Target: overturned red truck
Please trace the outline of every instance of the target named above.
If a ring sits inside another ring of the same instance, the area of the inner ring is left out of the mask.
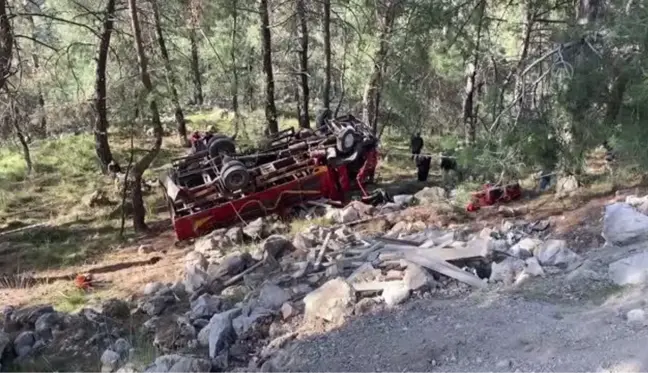
[[[334,201],[345,202],[347,193],[357,188],[366,196],[365,184],[373,182],[378,156],[378,141],[367,126],[350,114],[332,119],[319,119],[316,130],[304,129],[296,131],[292,128],[280,132],[265,139],[260,147],[251,151],[237,153],[234,140],[222,134],[193,135],[192,140],[192,153],[185,157],[175,159],[171,168],[160,179],[170,211],[177,240],[185,240],[201,236],[215,229],[273,213],[284,214],[292,207],[303,202],[324,197]]]

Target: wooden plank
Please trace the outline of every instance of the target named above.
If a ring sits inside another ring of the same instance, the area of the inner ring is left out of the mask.
[[[479,278],[449,263],[431,256],[426,256],[413,252],[404,252],[405,259],[419,265],[457,280],[478,288],[484,288],[488,285]]]

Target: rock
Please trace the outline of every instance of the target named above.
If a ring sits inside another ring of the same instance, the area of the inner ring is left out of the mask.
[[[382,296],[387,306],[392,307],[401,303],[408,299],[410,294],[410,289],[406,286],[404,282],[400,281],[391,281],[386,283],[383,291]]]
[[[290,302],[287,302],[282,305],[280,310],[281,310],[282,317],[285,321],[289,319],[296,314],[296,310],[295,309]]]
[[[1,358],[10,345],[11,343],[11,339],[9,334],[2,331],[0,331],[0,361],[2,361],[2,359]]]
[[[642,204],[636,207],[637,211],[645,215],[648,215],[648,201],[644,201]]]
[[[270,310],[260,307],[252,308],[246,305],[243,309],[241,314],[232,320],[232,325],[236,336],[241,336],[248,332],[252,328],[258,323],[272,318],[273,312]]]
[[[352,222],[360,219],[360,214],[357,210],[350,206],[348,206],[341,210],[339,216],[339,220],[336,222],[343,224]]]
[[[316,242],[315,238],[312,234],[305,232],[298,232],[295,236],[292,242],[293,247],[298,250],[303,251],[308,251],[312,248],[316,246]]]
[[[343,322],[353,311],[353,307],[356,301],[355,292],[349,284],[341,278],[337,278],[328,281],[320,287],[310,293],[304,298],[305,310],[305,317],[308,320],[321,319],[335,324]]]
[[[162,320],[165,322],[159,322],[155,330],[155,334],[153,344],[157,350],[163,352],[176,351],[190,346],[191,342],[196,339],[196,330],[187,317],[180,316],[178,317],[174,316],[170,318],[165,316]]]
[[[225,257],[220,264],[210,264],[207,271],[210,277],[221,279],[237,275],[245,270],[248,266],[252,264],[253,260],[250,254],[245,252],[243,253],[233,253]]]
[[[227,299],[233,303],[237,303],[243,300],[250,291],[250,290],[247,286],[239,284],[240,285],[233,285],[226,288],[221,292],[221,296]]]
[[[414,202],[414,196],[412,195],[408,195],[404,194],[406,195],[397,195],[393,196],[393,199],[394,203],[402,207],[410,205]]]
[[[220,352],[228,347],[232,343],[235,338],[234,328],[232,324],[232,320],[241,314],[241,308],[236,308],[225,312],[215,315],[210,319],[210,323],[201,331],[201,335],[207,329],[208,335],[209,356],[214,359]],[[202,343],[200,333],[199,335],[199,343]]]
[[[644,324],[645,322],[645,312],[641,309],[633,309],[628,312],[626,316],[629,323],[640,324]]]
[[[130,343],[125,339],[124,338],[120,338],[115,341],[115,342],[112,347],[113,351],[117,352],[122,360],[127,360],[130,354],[132,347]]]
[[[257,219],[249,223],[243,228],[243,232],[245,235],[247,237],[254,240],[259,240],[264,238],[268,236],[268,230],[263,218],[257,218]]]
[[[209,360],[186,356],[174,355],[164,355],[157,358],[154,363],[145,370],[145,372],[158,373],[194,373],[207,372],[211,371],[211,363]]]
[[[157,316],[161,314],[165,310],[167,306],[175,302],[175,297],[167,295],[158,295],[147,299],[145,299],[140,303],[139,307],[142,311],[150,316]]]
[[[152,295],[157,293],[164,289],[166,289],[166,285],[160,282],[151,282],[146,284],[143,290],[143,294],[146,295]]]
[[[196,242],[194,246],[194,251],[195,251],[206,256],[222,256],[222,253],[220,249],[224,240],[225,240],[224,235],[227,232],[223,229],[219,229],[210,233],[209,235],[199,238]]]
[[[395,224],[394,225],[387,234],[389,236],[396,236],[401,233],[407,232],[409,229],[409,223],[401,220]]]
[[[582,259],[579,255],[568,249],[566,241],[562,240],[547,240],[536,250],[535,255],[539,263],[543,266],[553,266],[570,271],[576,268],[582,263]]]
[[[425,187],[425,188],[416,193],[414,196],[421,204],[428,204],[432,203],[445,202],[447,199],[447,194],[444,188],[436,187]]]
[[[15,353],[19,357],[25,356],[31,352],[33,346],[36,341],[35,334],[30,331],[24,331],[19,334],[15,339],[13,343]]]
[[[627,204],[632,206],[633,207],[637,207],[647,202],[648,202],[648,196],[638,197],[635,195],[630,195],[626,197],[625,202]]]
[[[140,245],[138,249],[138,254],[143,255],[148,254],[155,251],[155,249],[153,245],[147,244],[142,244],[144,245]]]
[[[588,284],[593,281],[601,281],[605,279],[604,275],[590,268],[588,264],[584,264],[579,267],[567,275],[566,280],[567,282],[572,284],[581,283],[586,283]]]
[[[224,235],[231,243],[236,244],[240,244],[242,243],[244,239],[244,235],[243,230],[240,226],[235,226],[230,228],[226,231]]]
[[[507,285],[513,284],[519,274],[524,270],[525,264],[523,260],[517,258],[511,257],[507,257],[502,261],[498,263],[494,262],[491,265],[491,275],[488,282],[498,282],[500,281]]]
[[[565,195],[576,191],[579,187],[579,183],[575,176],[562,176],[557,178],[556,187],[556,191],[558,195]]]
[[[435,282],[432,276],[422,267],[414,263],[408,262],[407,267],[404,274],[403,281],[404,285],[410,290],[414,291],[427,289],[431,287]]]
[[[185,284],[180,281],[176,281],[175,283],[171,285],[170,290],[172,293],[179,297],[183,297],[187,295]]]
[[[549,220],[544,219],[546,220],[541,220],[534,223],[531,228],[535,231],[540,232],[547,230],[549,228],[550,224]]]
[[[199,345],[204,346],[209,346],[209,337],[212,326],[216,325],[217,328],[222,328],[226,326],[229,319],[229,323],[231,326],[231,320],[232,320],[241,314],[242,309],[239,307],[233,309],[213,315],[208,324],[202,328],[198,334],[198,339]]]
[[[291,299],[291,294],[287,291],[276,285],[272,284],[265,284],[260,291],[258,302],[259,306],[268,309],[276,311],[280,309],[283,304]]]
[[[223,303],[222,299],[217,296],[207,294],[203,294],[195,300],[191,302],[191,310],[189,316],[191,320],[202,318],[209,318],[219,311]]]
[[[11,319],[13,326],[20,328],[25,327],[33,328],[37,319],[44,314],[54,312],[54,308],[50,305],[36,305],[33,306],[21,308],[11,312]],[[6,323],[4,326],[6,332],[11,332],[12,326]],[[5,320],[7,319],[5,316]]]
[[[185,258],[185,271],[184,282],[187,292],[193,293],[204,285],[209,281],[207,272],[205,272],[208,266],[208,262],[202,254],[196,251],[191,251]]]
[[[501,360],[496,363],[496,367],[500,369],[509,369],[513,367],[513,362],[509,359],[504,359],[502,360]]]
[[[380,305],[380,301],[373,298],[362,298],[356,303],[354,307],[354,311],[353,311],[355,315],[363,315],[368,314],[374,311]]]
[[[116,373],[139,373],[139,371],[133,363],[126,363],[126,364],[117,370]]]
[[[621,286],[626,285],[632,285],[648,283],[648,252],[642,252],[614,262],[609,265],[609,275],[611,280],[616,284]]]
[[[101,370],[103,372],[112,372],[116,371],[119,365],[120,359],[120,355],[116,352],[109,349],[106,349],[103,353],[100,360],[102,365]]]
[[[285,237],[281,235],[272,235],[265,240],[262,246],[263,250],[265,254],[263,255],[268,255],[274,258],[278,258],[284,253],[294,250],[294,248],[290,240]]]
[[[643,241],[648,239],[648,216],[642,214],[631,207],[630,205],[622,203],[614,203],[605,207],[602,236],[608,242],[615,245],[622,246]]]
[[[523,260],[533,256],[535,251],[543,244],[542,240],[537,239],[533,238],[524,238],[514,245],[509,248],[509,253],[514,256]]]
[[[525,273],[530,275],[531,276],[544,276],[544,271],[541,266],[537,258],[535,257],[530,257],[532,258],[527,258],[525,261],[525,267],[523,271]]]
[[[60,314],[56,312],[41,315],[36,321],[34,330],[36,334],[40,339],[49,340],[53,339],[52,333],[52,329],[58,326],[62,323],[62,318]]]

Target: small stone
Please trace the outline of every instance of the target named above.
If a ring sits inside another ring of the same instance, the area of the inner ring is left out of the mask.
[[[628,312],[626,316],[629,323],[643,324],[645,321],[645,312],[641,309],[633,309]]]
[[[101,359],[101,365],[102,363],[101,372],[114,372],[118,367],[120,359],[120,355],[116,352],[108,349],[103,352]]]
[[[163,283],[159,282],[150,282],[145,285],[143,290],[143,294],[146,295],[152,295],[157,293],[166,288],[166,287]]]
[[[142,244],[144,245],[140,245],[138,249],[138,254],[142,255],[147,254],[148,254],[155,251],[155,249],[153,245],[147,244]]]
[[[497,362],[496,367],[500,369],[507,368],[512,368],[513,364],[513,362],[509,359],[504,359]]]
[[[213,315],[219,311],[223,303],[222,299],[220,297],[208,294],[203,294],[195,300],[191,302],[190,319],[209,318]]]
[[[245,236],[251,239],[255,240],[259,240],[264,238],[268,236],[268,229],[263,219],[264,218],[258,218],[253,221],[247,224],[243,229]]]
[[[235,244],[239,244],[243,242],[244,236],[243,230],[240,226],[236,226],[228,229],[224,235],[231,243]]]
[[[294,316],[296,312],[295,308],[288,302],[285,302],[281,307],[282,319],[287,320]]]
[[[213,278],[221,279],[236,275],[244,271],[249,266],[252,264],[253,260],[249,253],[241,253],[237,252],[226,256],[220,264],[210,264],[207,273]]]
[[[525,263],[523,260],[513,257],[508,257],[502,261],[498,263],[494,262],[491,265],[491,275],[488,282],[496,282],[500,281],[507,285],[513,284],[520,272],[524,271]]]
[[[298,250],[306,252],[312,248],[316,246],[316,242],[315,237],[311,234],[307,232],[298,232],[295,236],[292,242],[293,247]]]
[[[265,240],[262,246],[264,253],[274,258],[278,258],[284,253],[294,250],[292,243],[285,237],[281,235],[272,235]]]
[[[541,266],[536,257],[530,257],[532,258],[527,258],[525,261],[525,265],[524,272],[532,276],[544,276],[544,271]]]
[[[410,289],[401,281],[393,281],[387,283],[383,291],[382,296],[387,306],[392,307],[401,303],[408,299],[410,294]]]
[[[261,289],[258,301],[258,303],[261,307],[272,310],[279,310],[283,304],[291,299],[291,294],[287,291],[276,285],[272,284],[267,284]]]
[[[356,303],[354,307],[354,315],[364,315],[370,313],[377,308],[380,303],[379,301],[373,298],[363,298]]]

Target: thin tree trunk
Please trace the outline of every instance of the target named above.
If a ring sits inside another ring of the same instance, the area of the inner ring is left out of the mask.
[[[256,103],[254,98],[255,94],[254,79],[253,80],[254,68],[254,58],[251,54],[248,60],[247,67],[247,76],[246,83],[247,85],[245,93],[246,97],[245,98],[249,108],[250,112],[256,111]]]
[[[233,22],[231,36],[231,41],[230,56],[232,67],[233,82],[232,85],[232,109],[234,113],[234,119],[235,131],[234,136],[238,136],[239,126],[239,121],[240,117],[238,96],[239,92],[239,80],[236,56],[237,38],[238,16],[237,4],[236,0],[234,0],[232,6],[232,14]]]
[[[474,103],[477,90],[476,78],[480,54],[480,49],[482,25],[485,10],[486,0],[481,0],[480,9],[480,17],[477,29],[477,35],[476,46],[473,53],[473,60],[467,73],[466,82],[464,103],[463,104],[463,116],[464,128],[466,132],[466,142],[469,144],[474,144],[476,140],[476,112]]]
[[[323,36],[325,64],[325,75],[323,91],[323,106],[325,110],[330,110],[330,101],[331,79],[331,48],[330,21],[331,7],[330,0],[323,0]]]
[[[10,20],[7,11],[7,4],[6,0],[0,0],[0,91],[3,89],[8,78],[11,66],[13,46],[13,37]]]
[[[108,140],[108,126],[106,98],[107,98],[106,83],[106,69],[108,58],[110,40],[113,30],[116,0],[108,0],[104,14],[103,26],[97,59],[94,100],[95,118],[95,146],[97,155],[104,173],[108,173],[108,166],[113,160]]]
[[[27,174],[31,175],[33,168],[33,164],[31,158],[29,146],[28,142],[20,126],[19,109],[14,100],[9,100],[9,110],[6,111],[2,117],[4,124],[5,128],[13,127],[16,133],[16,135],[21,145],[23,152],[23,157],[25,161],[27,169]]]
[[[137,13],[136,0],[128,0],[128,2],[131,18],[131,23],[134,40],[139,66],[141,81],[147,92],[151,97],[149,104],[155,137],[155,141],[153,146],[133,167],[133,187],[132,191],[133,213],[133,226],[136,231],[146,231],[148,228],[145,222],[145,212],[141,189],[142,175],[156,157],[161,147],[163,132],[156,100],[152,94],[154,93],[153,86],[148,71],[148,61],[144,49],[141,31]]]
[[[270,134],[278,133],[277,111],[274,98],[275,91],[273,74],[271,45],[271,36],[269,20],[269,11],[268,0],[260,0],[260,5],[259,9],[261,18],[262,54],[263,58],[263,67],[266,79],[265,102],[265,113],[267,124],[267,129]]]
[[[191,53],[191,70],[194,90],[193,94],[193,98],[194,104],[199,105],[203,105],[204,101],[203,93],[202,88],[202,82],[200,68],[200,63],[198,46],[197,39],[197,33],[194,25],[192,23],[189,33],[189,37]]]
[[[297,0],[297,13],[299,25],[300,49],[299,53],[300,59],[300,85],[301,101],[299,117],[300,128],[310,128],[309,107],[310,96],[308,77],[308,29],[307,14],[305,0]]]
[[[398,15],[400,0],[388,0],[389,2],[386,6],[385,12],[382,20],[379,35],[379,46],[373,58],[374,62],[368,83],[366,85],[363,100],[363,121],[372,128],[374,134],[377,133],[377,122],[379,107],[379,98],[382,87],[382,81],[386,58],[389,52],[389,40],[391,36],[393,25]]]
[[[174,73],[171,64],[162,29],[158,5],[157,0],[153,0],[151,1],[158,43],[166,72],[167,84],[171,94],[171,98],[175,108],[175,118],[179,137],[181,142],[186,147],[190,146],[187,138],[187,133],[184,115],[180,102],[178,93],[176,87],[176,82]]]
[[[45,114],[45,102],[40,81],[37,76],[36,78],[37,82],[38,100],[39,110],[39,125],[38,132],[41,137],[46,137],[47,129],[47,122]],[[30,25],[31,31],[31,35],[33,39],[33,43],[32,47],[33,49],[32,53],[33,71],[32,75],[36,76],[38,73],[40,70],[40,66],[38,54],[38,49],[36,28],[33,16],[28,16],[27,18]],[[35,4],[34,2],[34,6],[37,7]]]

